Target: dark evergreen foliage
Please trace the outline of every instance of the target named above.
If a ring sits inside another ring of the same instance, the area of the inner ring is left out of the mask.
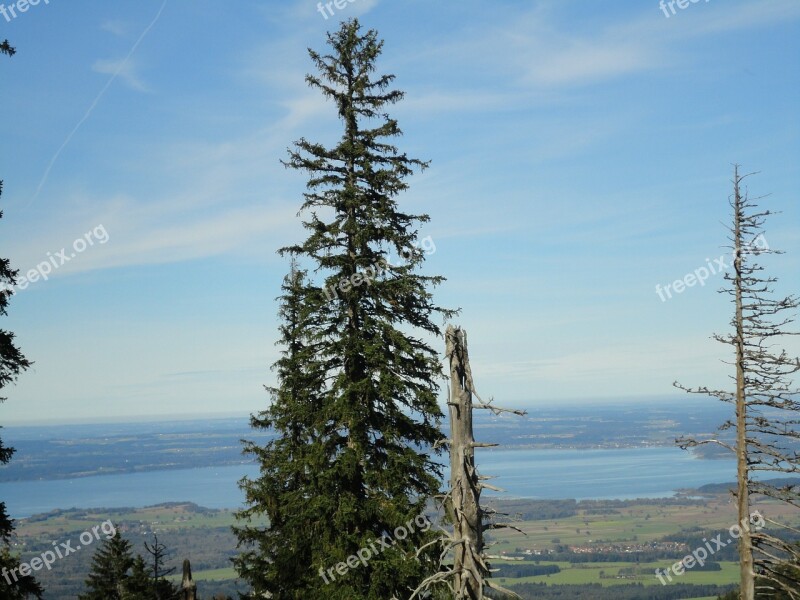
[[[164,559],[168,552],[166,546],[159,543],[157,537],[152,545],[144,544],[151,557],[152,563],[148,564],[142,556],[133,554],[130,542],[122,538],[117,530],[112,538],[105,540],[92,559],[92,568],[85,583],[87,592],[79,596],[79,600],[170,600],[178,597],[178,587],[164,578],[172,571],[164,568]]]
[[[147,564],[141,555],[137,555],[133,560],[130,572],[125,581],[124,587],[127,594],[126,598],[136,598],[137,600],[154,599],[152,584]]]
[[[103,541],[101,546],[96,552],[92,561],[92,568],[86,581],[87,592],[79,596],[79,600],[127,600],[128,584],[140,585],[142,580],[138,577],[131,582],[131,571],[135,564],[135,560],[132,554],[130,542],[122,538],[117,530],[112,538]]]
[[[417,250],[418,226],[429,217],[401,212],[395,197],[407,188],[406,178],[427,163],[407,157],[389,142],[402,134],[396,121],[386,114],[386,108],[402,99],[404,93],[390,88],[395,76],[374,74],[382,46],[375,31],[363,32],[355,19],[328,36],[331,54],[309,53],[319,75],[307,75],[307,82],[334,103],[343,126],[343,136],[333,148],[301,138],[290,152],[286,166],[309,174],[303,209],[309,234],[304,242],[281,250],[321,275],[323,286],[315,283],[295,264],[284,282],[281,305],[283,357],[275,364],[278,382],[270,408],[252,418],[253,428],[275,430],[280,436],[262,448],[250,443],[245,447],[261,464],[261,478],[242,481],[248,508],[239,514],[241,526],[236,529],[243,551],[236,561],[237,570],[258,594],[268,592],[277,599],[383,599],[405,595],[436,568],[431,555],[414,553],[432,537],[418,526],[405,538],[343,574],[320,575],[422,514],[426,503],[440,488],[440,467],[432,460],[431,451],[444,441],[437,397],[441,367],[437,352],[419,336],[442,334],[433,317],[448,318],[455,313],[434,305],[430,289],[444,279],[418,273],[425,257]],[[272,525],[267,529],[252,527],[247,520],[265,514]],[[392,251],[404,259],[390,260]]]
[[[511,586],[513,590],[521,595],[524,600],[684,600],[690,598],[698,598],[726,594],[732,586],[722,586],[710,584],[699,584],[695,585],[681,583],[671,584],[666,586],[656,585],[631,584],[604,586],[598,583],[582,585],[548,585],[544,583],[525,583]]]
[[[274,366],[278,377],[278,388],[268,388],[273,398],[272,408],[250,418],[253,428],[277,430],[283,434],[262,448],[251,442],[246,444],[245,451],[254,455],[262,466],[262,477],[255,481],[245,481],[244,486],[250,507],[238,516],[243,520],[259,514],[268,514],[271,526],[267,529],[245,526],[236,529],[240,542],[251,546],[234,561],[241,576],[256,589],[292,588],[295,595],[275,597],[299,597],[302,589],[306,594],[318,584],[308,567],[313,559],[312,548],[315,542],[308,534],[307,526],[315,521],[319,510],[317,506],[325,492],[314,472],[324,470],[325,454],[313,443],[325,433],[315,427],[321,407],[319,400],[323,383],[317,374],[322,370],[316,364],[314,346],[308,344],[308,311],[302,300],[306,291],[305,272],[297,270],[294,261],[292,271],[284,280],[281,309],[281,340],[285,347],[281,357]]]

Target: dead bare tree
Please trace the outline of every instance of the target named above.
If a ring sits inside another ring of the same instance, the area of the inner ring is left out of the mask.
[[[735,492],[741,535],[739,539],[741,600],[754,600],[757,591],[765,596],[781,591],[793,600],[800,600],[800,548],[786,540],[786,532],[800,533],[783,522],[765,517],[770,527],[756,531],[750,529],[752,503],[756,497],[763,495],[800,509],[800,485],[793,483],[774,485],[753,478],[754,472],[796,474],[800,471],[800,429],[800,390],[791,388],[792,375],[800,371],[800,359],[790,358],[784,350],[775,351],[773,340],[784,335],[798,335],[784,330],[794,320],[784,312],[797,309],[800,304],[796,296],[775,299],[772,286],[777,280],[761,273],[765,269],[751,257],[780,253],[770,249],[764,236],[763,225],[770,212],[758,209],[759,198],[750,198],[741,183],[751,174],[741,176],[737,165],[734,171],[734,191],[730,201],[733,212],[733,224],[730,228],[734,270],[724,275],[730,286],[720,292],[730,295],[735,308],[731,334],[713,336],[716,340],[733,347],[735,375],[730,376],[735,383],[735,391],[686,388],[676,382],[676,386],[688,392],[708,395],[735,406],[735,417],[719,426],[720,435],[713,439],[697,440],[684,437],[678,441],[683,448],[712,444],[722,446],[734,454],[737,462],[737,487]]]
[[[172,582],[166,579],[175,572],[175,568],[166,568],[164,565],[170,553],[166,545],[159,542],[157,535],[154,534],[154,540],[152,545],[146,542],[144,544],[145,549],[150,555],[152,559],[152,582],[154,594],[158,600],[167,600],[173,598],[177,595],[177,589]]]
[[[192,577],[190,561],[186,558],[183,562],[183,570],[182,581],[180,591],[180,600],[197,600],[196,589],[196,585]]]
[[[443,530],[443,537],[432,543],[441,543],[443,547],[439,563],[443,565],[448,555],[452,555],[452,566],[443,566],[441,571],[425,580],[408,600],[413,600],[437,585],[446,584],[451,592],[453,600],[483,600],[485,589],[492,589],[511,598],[521,597],[490,580],[491,571],[485,552],[484,532],[489,529],[514,528],[511,524],[494,522],[493,517],[499,513],[480,505],[480,496],[483,489],[504,491],[485,482],[491,477],[479,475],[475,462],[475,448],[498,446],[494,444],[475,442],[473,430],[473,408],[486,409],[498,414],[506,412],[524,416],[526,411],[502,409],[482,400],[476,391],[469,361],[466,332],[451,325],[446,329],[446,356],[450,361],[450,390],[449,407],[451,435],[449,440],[451,467],[449,490],[441,499],[448,521],[453,527],[452,534]]]

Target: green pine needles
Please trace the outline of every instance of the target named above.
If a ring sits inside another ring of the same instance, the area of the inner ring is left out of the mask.
[[[374,75],[382,46],[375,31],[363,32],[355,19],[328,36],[330,55],[308,51],[318,73],[306,77],[308,84],[333,101],[344,129],[339,143],[330,148],[301,138],[290,152],[285,165],[309,175],[302,211],[308,236],[303,243],[280,250],[292,258],[292,269],[283,282],[280,304],[282,355],[274,366],[278,386],[269,390],[273,399],[269,408],[251,418],[253,428],[276,431],[278,437],[261,447],[249,441],[244,449],[260,463],[261,477],[241,481],[248,507],[238,513],[241,554],[234,560],[240,576],[251,585],[256,596],[276,599],[377,600],[407,597],[420,582],[439,568],[432,549],[416,552],[435,537],[426,527],[405,528],[407,535],[395,535],[403,526],[422,518],[428,500],[440,490],[441,468],[432,457],[445,439],[440,429],[442,414],[437,402],[441,365],[437,352],[421,338],[443,335],[433,318],[450,319],[456,312],[434,305],[431,292],[444,278],[419,274],[425,255],[418,248],[418,228],[429,216],[402,213],[395,198],[408,187],[405,178],[428,163],[405,156],[390,142],[402,134],[397,122],[386,113],[387,107],[403,99],[403,92],[391,88],[394,75]],[[389,547],[348,569],[335,568],[380,539],[392,540]],[[343,280],[355,282],[332,297],[323,292]],[[391,252],[406,257],[401,261],[388,261]],[[307,264],[319,281],[299,267]],[[257,524],[266,516],[269,527]],[[376,274],[373,264],[384,265]]]

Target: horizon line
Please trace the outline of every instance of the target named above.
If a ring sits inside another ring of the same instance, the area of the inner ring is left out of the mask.
[[[228,411],[214,412],[190,413],[176,413],[90,417],[56,418],[41,420],[22,419],[6,421],[0,428],[27,427],[47,427],[63,425],[144,424],[161,421],[168,422],[186,422],[202,420],[219,420],[240,418],[249,419],[251,412]],[[605,407],[631,404],[637,401],[651,403],[659,401],[700,401],[696,397],[689,395],[666,396],[662,395],[642,395],[640,396],[604,396],[539,400],[531,400],[515,403],[510,401],[502,402],[497,407],[508,408],[518,407],[530,410],[539,407],[550,409],[554,408],[553,401],[563,406],[575,406],[590,405],[596,407]]]

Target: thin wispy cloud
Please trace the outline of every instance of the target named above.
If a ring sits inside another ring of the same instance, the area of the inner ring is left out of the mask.
[[[682,29],[689,35],[695,36],[745,30],[751,30],[791,22],[800,19],[800,3],[793,0],[761,0],[757,2],[745,2],[732,5],[726,5],[721,9],[704,14],[700,11],[696,19],[687,21]]]
[[[136,65],[134,60],[117,59],[119,60],[98,60],[92,65],[92,70],[97,73],[115,76],[129,88],[139,92],[146,92],[150,91],[148,87],[140,78],[136,71]]]
[[[126,24],[121,21],[117,20],[106,20],[100,26],[102,30],[111,33],[116,36],[123,37],[127,35],[128,28]]]
[[[428,46],[423,52],[432,59],[457,61],[458,65],[483,65],[482,72],[515,72],[518,83],[537,90],[594,85],[649,71],[681,67],[688,60],[675,43],[692,38],[758,28],[800,19],[800,4],[791,0],[768,0],[759,3],[748,2],[722,6],[705,6],[680,19],[665,20],[656,5],[632,13],[626,18],[613,20],[583,29],[576,29],[574,18],[564,19],[559,8],[567,9],[570,3],[543,3],[526,12],[512,14],[505,22],[501,16],[486,25],[483,35],[466,40],[456,31],[444,36],[439,44]]]
[[[759,171],[758,192],[772,193],[768,208],[784,212],[770,223],[770,242],[788,253],[774,260],[784,290],[791,294],[798,262],[796,110],[799,90],[790,76],[799,56],[791,30],[800,18],[797,0],[712,0],[666,18],[655,0],[595,3],[579,0],[493,3],[467,0],[455,8],[444,3],[354,0],[325,20],[313,0],[278,3],[250,2],[228,11],[204,1],[193,11],[177,3],[69,7],[75,18],[41,25],[29,14],[25,26],[56,28],[1,65],[15,118],[2,121],[3,134],[13,145],[2,172],[9,209],[0,225],[13,267],[27,270],[102,223],[110,236],[13,299],[14,316],[40,372],[25,376],[5,410],[29,417],[31,405],[61,415],[102,410],[125,415],[126,397],[114,384],[152,382],[135,392],[153,413],[213,408],[223,392],[232,410],[253,408],[263,382],[244,374],[236,392],[202,389],[203,376],[159,377],[160,373],[198,373],[268,362],[277,354],[276,296],[289,265],[274,251],[305,238],[299,211],[308,175],[283,168],[286,151],[300,137],[331,146],[342,138],[336,106],[306,84],[305,75],[314,70],[306,48],[326,52],[326,33],[353,16],[386,41],[377,72],[395,74],[405,99],[387,110],[405,133],[393,142],[407,155],[432,161],[430,168],[411,177],[397,200],[406,212],[432,216],[421,228],[438,246],[424,269],[448,278],[435,292],[438,305],[463,307],[459,321],[472,335],[474,370],[488,394],[527,399],[672,393],[672,379],[703,382],[717,374],[721,352],[707,337],[726,326],[728,306],[710,285],[663,305],[653,289],[699,266],[724,243],[731,161]],[[26,210],[25,200],[39,181],[40,201]],[[42,178],[43,163],[72,130]],[[198,354],[197,337],[216,340]],[[134,366],[116,357],[143,356]],[[93,390],[94,404],[84,404],[87,389]],[[77,346],[94,349],[90,355],[72,351]],[[153,26],[160,6],[165,16]]]
[[[586,85],[637,72],[648,68],[654,63],[647,49],[635,43],[614,41],[581,41],[564,41],[560,47],[551,52],[547,60],[535,63],[530,63],[523,73],[521,80],[526,83],[547,86],[574,85]],[[525,53],[529,58],[537,54],[541,55],[544,47],[525,48]]]
[[[82,126],[89,118],[99,102],[116,79],[119,74],[115,72],[111,76],[90,105],[82,117],[68,135],[51,159],[46,168],[44,173],[41,178],[34,194],[29,203],[34,201],[39,195],[49,176],[52,169],[62,153]],[[154,18],[144,30],[133,45],[125,58],[118,66],[122,70],[133,55],[139,46],[147,35],[159,20],[169,0],[164,0]]]

